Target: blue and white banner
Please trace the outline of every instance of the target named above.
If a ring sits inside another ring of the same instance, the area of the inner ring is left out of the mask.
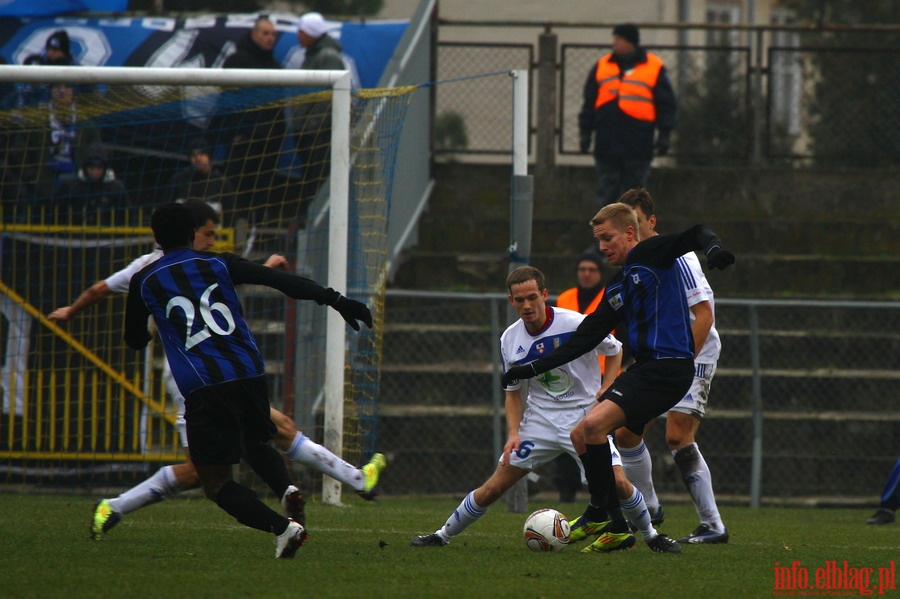
[[[128,0],[0,0],[0,17],[39,17],[88,12],[100,12],[104,13],[123,12],[128,9]]]
[[[218,68],[234,50],[234,44],[250,30],[258,14],[236,14],[224,16],[200,16],[189,18],[142,17],[108,18],[79,18],[65,17],[26,19],[0,18],[0,54],[11,64],[22,64],[25,58],[43,51],[46,40],[55,30],[64,29],[69,34],[72,54],[78,64],[96,66],[133,66]],[[345,61],[353,72],[355,84],[362,87],[376,86],[408,24],[406,20],[353,22],[327,21],[329,35],[340,41],[344,49]],[[304,52],[296,37],[299,16],[291,14],[268,14],[280,35],[274,50],[276,58],[287,68],[300,68]],[[115,5],[117,0],[96,0],[92,2],[76,2],[72,4]],[[32,4],[68,4],[63,0],[28,0]],[[19,0],[6,3],[6,7],[19,4]],[[9,14],[0,9],[0,15]]]

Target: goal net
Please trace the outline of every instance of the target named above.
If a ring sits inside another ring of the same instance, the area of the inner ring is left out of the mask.
[[[387,229],[397,140],[413,88],[350,90],[347,72],[65,67],[0,67],[0,221],[0,394],[0,482],[84,486],[130,486],[163,464],[184,460],[175,426],[175,407],[162,382],[163,355],[157,342],[142,353],[126,349],[122,337],[125,297],[112,294],[66,321],[47,319],[56,308],[71,305],[82,292],[154,248],[148,218],[154,207],[166,201],[205,200],[221,215],[215,251],[232,251],[258,261],[276,253],[286,256],[292,270],[368,304],[376,319],[375,329],[347,333],[339,314],[310,302],[295,302],[270,289],[247,286],[241,290],[245,313],[266,361],[272,405],[294,418],[299,428],[356,463],[366,460],[375,447]]]

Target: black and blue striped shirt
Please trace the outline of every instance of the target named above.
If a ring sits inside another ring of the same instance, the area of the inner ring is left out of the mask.
[[[535,373],[541,373],[566,363],[591,350],[613,329],[626,334],[627,346],[637,362],[668,358],[694,358],[694,349],[689,310],[685,296],[682,276],[689,276],[681,266],[674,267],[676,260],[685,253],[720,245],[718,237],[704,225],[698,225],[679,234],[654,236],[637,244],[630,252],[620,272],[615,275],[605,291],[603,300],[595,311],[587,316],[571,337],[551,354],[532,363]]]
[[[333,304],[340,295],[310,280],[255,264],[230,253],[219,254],[194,251],[186,248],[168,253],[136,274],[131,280],[126,310],[125,339],[129,346],[139,349],[148,344],[147,317],[152,314],[160,335],[177,385],[185,397],[197,389],[229,381],[259,376],[265,372],[263,359],[244,317],[235,286],[244,283],[260,284],[275,288],[296,299],[311,299],[320,304]]]

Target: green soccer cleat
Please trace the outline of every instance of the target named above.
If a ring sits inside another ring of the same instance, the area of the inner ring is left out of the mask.
[[[636,542],[635,536],[629,532],[618,533],[610,532],[603,532],[592,544],[581,550],[585,553],[596,552],[607,553],[622,550],[626,550],[634,546]]]
[[[359,496],[368,501],[373,501],[377,494],[376,488],[381,474],[387,466],[386,457],[381,453],[375,453],[367,464],[362,468],[365,478],[365,485],[363,490],[357,491]]]
[[[601,534],[612,521],[596,522],[590,521],[583,515],[578,518],[570,521],[570,530],[569,543],[578,542],[588,537]]]
[[[90,530],[92,540],[101,540],[104,534],[113,528],[121,519],[121,514],[113,510],[106,498],[95,503]]]

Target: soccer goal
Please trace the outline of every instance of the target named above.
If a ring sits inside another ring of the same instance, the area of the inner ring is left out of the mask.
[[[55,308],[71,304],[81,292],[154,248],[148,215],[161,202],[200,199],[214,205],[220,216],[218,248],[261,260],[276,252],[286,256],[297,272],[369,304],[377,321],[375,330],[349,333],[336,311],[289,300],[267,289],[242,289],[245,313],[267,362],[272,403],[296,420],[299,428],[357,464],[372,452],[375,444],[387,227],[397,139],[413,88],[352,90],[348,71],[294,71],[96,67],[4,67],[0,67],[0,161],[0,330],[3,352],[0,427],[0,482],[127,486],[164,462],[181,461],[173,406],[160,381],[161,349],[157,343],[141,355],[124,348],[121,331],[125,299],[112,296],[63,323],[46,318]],[[340,503],[340,484],[327,478],[322,486],[325,503]]]

